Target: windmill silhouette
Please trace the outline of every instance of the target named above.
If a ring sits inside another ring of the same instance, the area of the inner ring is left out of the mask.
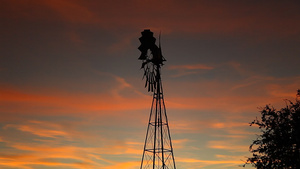
[[[153,97],[147,131],[142,158],[140,169],[176,169],[172,145],[165,105],[164,100],[163,90],[161,78],[161,67],[166,60],[162,55],[160,43],[160,38],[158,47],[155,43],[156,40],[153,36],[153,32],[147,29],[140,33],[143,35],[139,39],[141,44],[138,49],[142,52],[139,59],[143,61],[141,69],[144,69],[144,74],[143,79],[145,79],[145,87],[148,88],[148,92],[153,92]]]

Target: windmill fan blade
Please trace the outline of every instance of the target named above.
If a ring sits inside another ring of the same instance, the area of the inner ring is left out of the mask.
[[[148,86],[148,93],[150,90],[150,83]]]
[[[151,74],[150,72],[149,76],[148,80],[149,78],[149,83],[151,84],[152,83],[152,79]]]
[[[145,89],[147,86],[148,80],[148,76],[146,76]]]
[[[153,73],[151,73],[151,90],[153,93],[153,83],[154,85]]]
[[[148,76],[149,70],[148,66],[147,68],[144,68],[144,73],[143,78],[144,80],[144,77]]]
[[[152,92],[153,91],[152,84],[153,83],[149,83],[150,91]]]
[[[151,92],[155,91],[154,90],[154,84],[151,84]]]
[[[155,82],[155,76],[153,72],[152,71],[151,78],[153,82],[154,84]]]

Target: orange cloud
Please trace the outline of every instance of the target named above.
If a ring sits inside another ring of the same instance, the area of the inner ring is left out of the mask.
[[[45,6],[49,7],[62,16],[66,20],[70,22],[79,23],[96,23],[100,21],[95,13],[86,7],[82,1],[72,1],[68,0],[64,1],[57,0],[54,0],[50,1],[46,1],[40,2],[46,5]]]
[[[138,91],[129,83],[123,78],[109,74],[114,80],[110,84],[115,86],[104,92],[92,94],[90,93],[70,92],[57,89],[54,90],[45,88],[38,91],[32,90],[22,90],[15,87],[2,86],[0,89],[0,111],[5,112],[37,113],[53,114],[54,113],[77,113],[81,114],[86,113],[96,113],[101,114],[109,112],[118,112],[132,110],[148,109],[151,103],[151,96],[148,96]],[[291,99],[295,97],[297,86],[299,79],[295,77],[279,79],[273,78],[266,78],[260,77],[253,84],[238,88],[232,87],[234,84],[226,82],[213,81],[200,83],[201,82],[192,83],[184,82],[177,85],[180,88],[174,88],[174,85],[166,84],[170,87],[165,100],[167,109],[188,110],[193,110],[226,112],[230,114],[238,114],[241,112],[258,112],[257,107],[270,103],[277,105],[284,105],[283,99]],[[238,90],[245,92],[249,94],[235,92]],[[292,83],[284,84],[285,80]],[[247,83],[248,79],[240,83]],[[184,88],[179,86],[187,86]],[[262,91],[265,93],[257,93]],[[177,91],[172,93],[172,90]]]
[[[257,105],[261,105],[263,103],[267,103],[268,98],[257,97],[253,96],[254,97],[231,96],[225,97],[219,96],[221,97],[201,97],[187,98],[174,97],[168,98],[168,100],[166,103],[169,108],[185,109],[206,110],[216,110],[224,112],[234,112],[236,113],[246,111],[252,111],[256,112],[257,110]]]
[[[62,130],[60,125],[52,123],[47,122],[35,121],[29,121],[29,124],[8,124],[4,126],[4,129],[13,128],[15,128],[19,130],[24,132],[28,132],[35,135],[42,137],[46,137],[53,138],[60,137],[58,136],[68,137],[68,134],[64,131]]]
[[[62,21],[73,24],[93,24],[108,30],[111,29],[128,28],[135,29],[152,28],[168,32],[205,33],[203,34],[212,33],[220,34],[229,33],[235,34],[243,33],[247,33],[251,35],[259,33],[266,36],[276,34],[282,36],[298,34],[300,29],[298,8],[294,2],[274,3],[263,2],[259,4],[248,3],[244,1],[238,2],[225,2],[195,1],[191,2],[175,1],[134,1],[130,0],[125,2],[120,0],[114,1],[95,1],[91,2],[80,0],[70,0],[60,1],[58,0],[37,2],[33,0],[21,1],[10,0],[4,3],[3,15],[9,18],[13,17],[26,18],[41,20],[46,19],[54,21],[61,19]],[[290,10],[282,10],[284,6]]]
[[[25,150],[27,153],[19,155],[6,155],[1,154],[0,159],[3,159],[0,164],[4,166],[12,166],[21,168],[25,168],[31,165],[55,166],[59,167],[60,166],[67,166],[73,168],[77,168],[82,169],[88,166],[91,168],[96,168],[104,165],[89,157],[89,153],[93,152],[92,150],[87,148],[71,147],[57,147],[43,146],[39,145],[39,146],[32,144],[30,146],[18,144],[14,143],[14,144],[10,146],[18,150]],[[62,161],[70,159],[68,160],[78,161],[71,163]],[[108,160],[105,160],[105,164],[106,162]],[[100,159],[102,158],[98,158],[98,160]],[[60,159],[59,161],[56,159]]]
[[[35,144],[27,145],[14,143],[14,144],[10,146],[18,150],[22,150],[27,152],[26,154],[16,155],[5,155],[6,153],[0,155],[0,165],[7,166],[11,166],[23,168],[27,166],[34,165],[55,166],[59,167],[60,166],[67,166],[73,168],[77,168],[82,169],[88,167],[92,169],[101,167],[106,168],[113,168],[114,166],[118,166],[123,165],[128,166],[133,162],[128,162],[126,165],[122,163],[114,161],[109,160],[102,157],[98,154],[121,154],[115,152],[116,149],[120,150],[124,150],[125,147],[112,147],[101,149],[103,148],[88,148],[69,146],[62,146],[56,147],[53,145],[33,145]],[[134,152],[130,148],[122,152],[122,154],[126,154],[128,156]],[[72,163],[68,162],[64,162],[64,160],[69,160],[76,161]],[[137,155],[141,155],[141,150],[139,150]]]
[[[226,160],[222,161],[204,160],[200,160],[191,158],[176,158],[178,162],[194,163],[205,163],[207,166],[207,164],[211,165],[216,164],[240,164],[243,162],[239,161],[230,161]]]
[[[235,141],[231,140],[214,141],[212,140],[213,141],[209,141],[207,145],[209,147],[207,148],[218,149],[227,150],[233,152],[245,152],[245,150],[248,150],[249,146],[247,145],[238,145],[236,139]]]
[[[89,168],[93,169],[100,168],[112,168],[115,166],[131,166],[132,162],[124,163],[117,161],[113,161],[104,157],[106,155],[122,155],[135,158],[136,154],[140,156],[142,152],[140,143],[124,142],[117,140],[101,139],[101,135],[97,136],[93,135],[94,139],[98,138],[98,142],[92,146],[87,146],[89,141],[82,142],[81,137],[89,140],[91,138],[80,135],[76,132],[64,129],[62,125],[57,124],[44,121],[30,121],[23,124],[13,125],[9,124],[4,127],[4,130],[9,130],[10,128],[14,128],[24,133],[31,133],[43,139],[38,139],[31,136],[31,142],[26,141],[22,142],[23,138],[22,134],[18,139],[11,139],[7,136],[4,135],[3,141],[11,150],[0,153],[0,166],[8,167],[29,168],[34,165],[61,167],[67,167],[79,169]],[[65,144],[66,141],[72,144]],[[50,138],[52,139],[45,139]]]
[[[140,161],[133,161],[131,162],[123,162],[115,164],[115,165],[104,167],[104,169],[115,169],[119,168],[126,169],[135,169],[139,167],[140,165]]]
[[[0,100],[0,104],[4,105],[0,110],[5,111],[13,112],[17,112],[22,108],[22,112],[39,111],[45,112],[50,111],[54,114],[53,109],[56,109],[56,112],[60,111],[65,112],[70,112],[74,113],[79,112],[90,112],[111,111],[130,110],[134,110],[148,108],[150,103],[151,98],[147,99],[133,98],[125,98],[118,95],[118,90],[114,88],[113,95],[109,94],[91,94],[69,93],[62,91],[55,91],[50,93],[46,91],[42,93],[28,92],[12,88],[8,88],[4,89],[0,89],[1,95]],[[9,105],[12,104],[16,106],[12,107],[5,109],[5,105]]]

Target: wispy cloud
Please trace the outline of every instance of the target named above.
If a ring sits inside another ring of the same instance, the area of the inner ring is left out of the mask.
[[[132,144],[132,142],[121,142],[117,140],[102,139],[97,136],[93,136],[93,139],[98,138],[101,142],[92,146],[87,146],[88,141],[84,141],[79,137],[86,137],[77,132],[75,136],[72,130],[66,128],[59,124],[45,121],[29,121],[22,124],[8,124],[2,129],[7,130],[18,129],[21,133],[18,139],[10,138],[10,136],[3,135],[3,141],[11,151],[0,152],[0,166],[9,167],[15,167],[27,169],[33,169],[35,165],[61,167],[68,167],[76,169],[83,169],[88,167],[92,169],[101,168],[112,168],[115,166],[120,166],[129,167],[136,162],[132,162],[123,163],[118,161],[114,161],[104,157],[104,155],[118,156],[123,155],[134,159],[136,155],[141,155],[140,144]],[[28,138],[26,138],[26,132],[35,135]],[[85,139],[90,139],[91,135]],[[29,138],[31,141],[27,142]],[[65,144],[67,142],[70,144]],[[27,139],[27,141],[23,141]]]
[[[64,137],[68,137],[68,134],[60,128],[62,127],[53,123],[44,122],[38,121],[29,121],[29,123],[27,124],[8,124],[3,127],[4,129],[13,128],[17,129],[24,132],[28,132],[35,135],[42,137],[45,137],[54,138],[62,136]]]
[[[211,140],[213,141],[209,141],[207,145],[210,148],[214,149],[218,149],[227,150],[233,152],[244,152],[250,147],[247,145],[241,145],[235,144],[238,142],[231,140],[221,140],[217,141]]]
[[[86,6],[79,1],[68,1],[70,0],[64,1],[55,0],[50,2],[46,1],[41,3],[44,4],[48,7],[60,14],[64,19],[70,22],[81,23],[95,23],[100,21],[97,17],[97,15]]]
[[[114,169],[118,168],[127,169],[135,169],[139,167],[140,165],[140,161],[132,161],[130,162],[125,162],[117,163],[113,165],[102,168],[105,169]]]
[[[38,2],[30,0],[25,3],[12,1],[8,3],[11,10],[15,10],[14,17],[26,17],[39,19],[46,18],[50,20],[54,18],[61,19],[66,22],[75,23],[94,24],[107,29],[126,28],[141,28],[148,27],[157,28],[166,32],[185,32],[215,33],[219,34],[230,33],[234,34],[243,33],[254,34],[254,32],[267,35],[280,33],[286,35],[291,35],[299,33],[299,24],[294,22],[300,15],[296,12],[290,12],[299,10],[294,3],[284,3],[291,10],[278,12],[279,7],[283,4],[273,3],[270,8],[270,3],[261,3],[259,9],[253,4],[242,2],[233,4],[230,2],[223,3],[217,8],[213,2],[196,1],[192,3],[188,3],[179,1],[174,2],[168,1],[164,2],[154,1],[150,3],[146,1],[137,2],[135,1],[115,1],[103,3],[104,2],[88,2],[79,0],[73,1],[60,1],[56,0],[52,1]],[[170,9],[162,14],[158,12],[166,8]],[[148,7],[143,12],[139,11],[146,6]],[[289,16],[289,19],[287,19],[281,16]],[[22,16],[23,12],[27,14]]]
[[[141,99],[141,97],[147,98],[149,97],[134,89],[132,85],[128,83],[125,79],[115,75],[108,74],[104,76],[109,76],[114,80],[110,80],[108,84],[111,87],[107,90],[103,89],[103,92],[99,93],[84,93],[80,92],[66,91],[59,89],[52,89],[46,87],[38,91],[33,89],[29,90],[20,89],[16,87],[12,86],[4,86],[0,89],[1,95],[0,100],[0,104],[6,103],[5,106],[1,107],[0,110],[5,111],[15,112],[20,111],[17,109],[22,109],[23,112],[47,112],[50,107],[53,114],[53,109],[59,110],[61,112],[81,112],[110,111],[131,110],[143,109],[149,106],[147,99]],[[6,107],[9,105],[16,105],[13,107]],[[123,91],[127,91],[125,95]]]
[[[177,73],[172,77],[179,77],[189,75],[196,74],[200,72],[198,71],[205,70],[210,70],[214,69],[214,67],[201,64],[193,64],[189,65],[171,65],[166,68],[170,70],[175,70]]]
[[[215,160],[217,161],[209,160],[202,160],[190,158],[178,158],[176,159],[180,162],[195,163],[203,163],[211,165],[216,164],[224,164],[228,163],[233,164],[241,164],[241,161],[231,161],[227,160],[221,161],[221,160],[219,161]]]
[[[168,69],[173,70],[209,70],[214,69],[214,67],[201,64],[195,64],[193,65],[174,65],[168,66]]]

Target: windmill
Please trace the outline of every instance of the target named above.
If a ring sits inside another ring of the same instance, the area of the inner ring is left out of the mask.
[[[149,120],[147,130],[144,147],[140,169],[176,169],[172,145],[170,133],[164,100],[163,90],[161,78],[161,67],[166,60],[162,55],[160,43],[160,38],[158,47],[155,43],[156,40],[153,36],[153,32],[147,29],[140,33],[143,35],[139,39],[141,43],[138,49],[142,52],[138,60],[142,60],[142,65],[141,69],[144,70],[145,88],[147,88],[149,92],[153,92],[153,97]]]

